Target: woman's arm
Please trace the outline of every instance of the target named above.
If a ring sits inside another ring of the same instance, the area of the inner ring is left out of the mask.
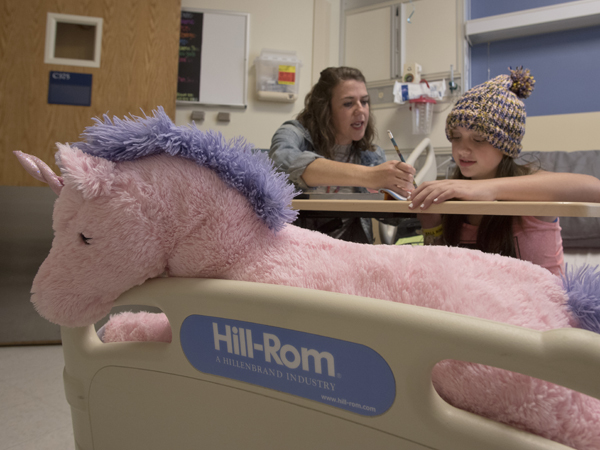
[[[324,185],[345,186],[358,186],[370,189],[379,189],[386,188],[405,196],[412,188],[412,181],[414,177],[415,169],[410,165],[393,160],[371,167],[329,160],[321,158],[315,160],[308,165],[302,175],[304,182],[311,187]]]
[[[269,153],[270,158],[273,160],[275,166],[278,170],[287,174],[289,180],[301,189],[309,188],[301,177],[307,166],[317,159],[323,159],[323,157],[312,151],[312,144],[308,142],[299,127],[290,121],[285,123],[277,130],[273,136]]]
[[[600,180],[589,175],[540,171],[530,175],[482,180],[441,180],[424,183],[412,192],[410,197],[412,201],[410,207],[415,208],[427,209],[431,204],[438,204],[451,199],[488,201],[501,200],[524,201],[600,202]]]
[[[333,161],[324,158],[313,151],[312,143],[309,143],[300,128],[291,122],[287,122],[279,128],[273,137],[269,155],[279,170],[288,174],[288,179],[302,189],[320,186],[355,186],[373,189],[390,189],[404,196],[411,190],[415,169],[410,165],[396,161],[385,161],[385,155],[379,147],[371,159],[373,163],[378,165],[371,166]]]

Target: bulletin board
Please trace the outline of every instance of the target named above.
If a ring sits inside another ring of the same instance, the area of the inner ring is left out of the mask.
[[[180,38],[177,98],[177,104],[198,104],[246,107],[247,93],[249,18],[249,14],[196,9],[182,8]]]

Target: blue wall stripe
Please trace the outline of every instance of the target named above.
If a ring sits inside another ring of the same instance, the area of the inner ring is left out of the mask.
[[[509,67],[523,66],[529,68],[536,81],[535,90],[529,99],[525,100],[528,116],[537,116],[592,112],[600,111],[600,92],[597,81],[600,70],[600,26],[586,28],[493,42],[489,44],[485,43],[471,47],[472,87],[488,80],[488,67],[490,78],[507,73]],[[471,13],[490,15],[512,12],[518,6],[526,9],[566,2],[553,0],[528,0],[496,2],[477,0],[471,0]]]

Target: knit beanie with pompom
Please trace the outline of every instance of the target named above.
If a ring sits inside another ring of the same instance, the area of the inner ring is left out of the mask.
[[[526,117],[525,106],[521,99],[525,99],[532,93],[535,82],[528,69],[519,67],[514,70],[510,69],[511,75],[500,75],[467,91],[458,101],[448,116],[446,123],[446,136],[450,141],[452,130],[457,127],[463,127],[478,132],[493,146],[505,154],[513,158],[518,156],[522,148],[521,141],[525,132],[525,121]]]

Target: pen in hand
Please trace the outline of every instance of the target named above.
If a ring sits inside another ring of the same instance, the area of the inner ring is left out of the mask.
[[[394,147],[401,161],[405,163],[406,162],[400,151],[396,142],[390,130],[387,130],[388,136],[389,136]],[[413,185],[416,189],[417,185],[413,178]]]

